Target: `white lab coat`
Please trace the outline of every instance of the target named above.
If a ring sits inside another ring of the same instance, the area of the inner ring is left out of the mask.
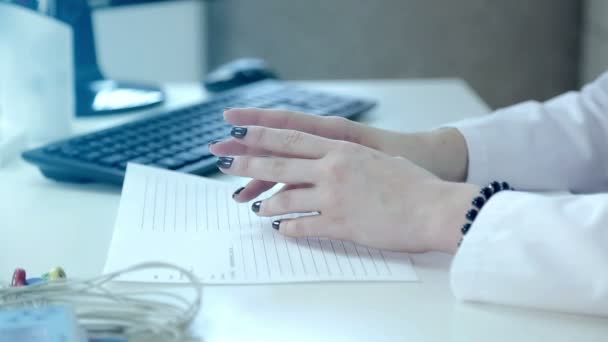
[[[482,209],[453,260],[451,271],[451,288],[458,299],[516,305],[568,312],[602,315],[608,315],[608,72],[578,92],[569,92],[543,103],[527,102],[502,109],[489,116],[452,124],[464,135],[469,153],[468,181],[482,186],[494,180],[507,181],[519,191],[502,192],[493,197]],[[554,196],[535,194],[534,191],[568,191],[572,193]]]

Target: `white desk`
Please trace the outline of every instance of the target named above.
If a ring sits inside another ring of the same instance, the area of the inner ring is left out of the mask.
[[[448,274],[450,259],[448,255],[431,253],[412,257],[421,281],[416,283],[397,283],[317,284],[262,286],[206,286],[203,311],[197,326],[207,341],[234,341],[268,340],[285,341],[375,341],[380,340],[403,341],[469,341],[490,339],[494,341],[538,340],[565,341],[608,341],[608,319],[552,313],[489,305],[460,303],[450,295]],[[71,276],[85,277],[99,274],[103,267],[119,199],[119,189],[110,186],[62,184],[44,179],[34,167],[21,161],[15,161],[0,171],[0,281],[7,282],[16,266],[24,267],[32,275],[38,275],[57,265],[63,266]],[[357,94],[380,100],[377,109],[361,118],[363,122],[385,128],[410,131],[430,128],[446,122],[485,114],[489,110],[465,83],[455,80],[411,80],[402,81],[303,82],[309,86],[351,94]],[[198,99],[206,95],[195,85],[169,86],[171,108]],[[148,112],[101,119],[80,119],[75,124],[76,132],[82,132],[145,116]],[[220,177],[231,182],[243,182],[234,178]]]

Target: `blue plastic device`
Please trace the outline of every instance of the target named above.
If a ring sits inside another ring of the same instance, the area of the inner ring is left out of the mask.
[[[0,342],[82,342],[86,340],[77,323],[74,313],[68,307],[54,306],[55,307],[27,308],[4,310],[0,310]]]

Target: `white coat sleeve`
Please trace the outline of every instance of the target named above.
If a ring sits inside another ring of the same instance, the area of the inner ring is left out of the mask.
[[[567,312],[608,316],[608,194],[550,196],[518,192],[503,191],[491,198],[482,209],[463,241],[453,260],[450,279],[453,293],[458,299],[530,307]]]
[[[493,180],[507,181],[519,190],[566,190],[578,193],[599,192],[608,190],[608,72],[586,86],[579,92],[569,92],[543,103],[530,101],[498,110],[492,114],[481,118],[459,122],[449,125],[458,129],[464,135],[469,153],[468,170],[468,182],[484,185]]]

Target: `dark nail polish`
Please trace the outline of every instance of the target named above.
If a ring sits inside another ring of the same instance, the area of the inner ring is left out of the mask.
[[[208,145],[209,146],[213,145],[221,141],[218,140],[213,140],[209,142]]]
[[[226,169],[230,168],[233,162],[234,158],[230,157],[219,157],[216,163],[216,165],[220,168]]]
[[[272,226],[275,230],[279,230],[281,220],[276,220],[272,222]]]
[[[252,204],[252,211],[256,213],[259,212],[261,204],[261,201],[257,201]]]
[[[224,111],[227,111],[234,108],[232,107],[226,107],[225,106]]]
[[[232,195],[232,198],[235,198],[241,191],[245,189],[244,187],[242,187],[238,188]]]
[[[231,136],[232,136],[236,138],[241,139],[245,137],[247,133],[247,128],[245,127],[233,127],[230,132]]]

